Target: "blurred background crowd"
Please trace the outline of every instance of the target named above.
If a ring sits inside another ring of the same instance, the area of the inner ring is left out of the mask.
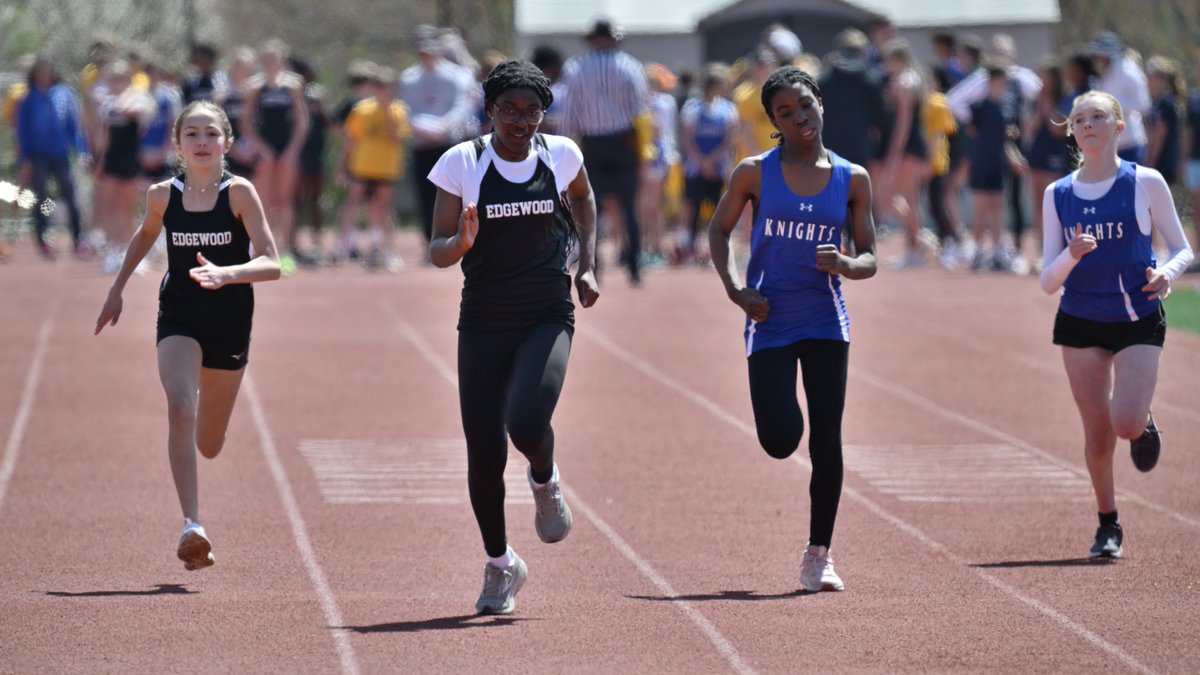
[[[211,99],[228,113],[235,141],[229,169],[254,181],[284,256],[285,271],[351,264],[393,272],[405,266],[394,241],[397,227],[414,227],[428,238],[435,191],[425,176],[445,149],[489,130],[479,83],[499,61],[528,58],[551,79],[555,98],[541,129],[579,141],[600,207],[604,263],[625,268],[632,283],[641,285],[645,268],[707,264],[703,229],[737,160],[765,152],[777,142],[760,100],[761,84],[774,69],[790,63],[817,76],[824,104],[825,146],[870,170],[878,228],[904,242],[889,264],[899,269],[938,264],[949,270],[1025,274],[1040,269],[1040,193],[1073,167],[1072,143],[1063,124],[1074,96],[1094,88],[1116,95],[1126,113],[1121,156],[1159,170],[1173,188],[1187,228],[1200,202],[1200,50],[1196,39],[1164,43],[1131,36],[1115,2],[1033,2],[1052,25],[1074,27],[1071,41],[1014,24],[922,26],[918,31],[892,17],[914,3],[890,3],[894,12],[878,12],[873,1],[846,17],[773,14],[738,18],[739,2],[710,2],[717,18],[688,19],[706,41],[703,49],[625,31],[621,15],[605,19],[575,3],[536,0],[496,3],[415,3],[392,12],[358,7],[363,28],[349,33],[326,8],[272,1],[216,22],[212,5],[202,1],[141,7],[144,39],[83,24],[3,59],[5,139],[0,144],[0,212],[5,232],[0,256],[27,239],[48,260],[74,256],[114,274],[138,220],[145,187],[177,172],[171,126],[182,105]],[[1143,6],[1166,26],[1188,19],[1184,5],[1163,0]],[[577,29],[536,28],[547,16],[568,10]],[[668,2],[656,12],[696,12],[697,6]],[[0,49],[19,51],[10,34]]]

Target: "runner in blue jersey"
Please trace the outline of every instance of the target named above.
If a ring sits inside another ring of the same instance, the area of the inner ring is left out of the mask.
[[[788,458],[798,447],[805,427],[796,391],[799,364],[803,379],[810,422],[809,450],[812,466],[810,535],[801,566],[800,582],[807,591],[844,590],[844,585],[834,570],[829,551],[841,490],[843,473],[841,431],[848,368],[849,320],[840,288],[840,278],[865,279],[876,273],[874,225],[871,213],[871,186],[867,171],[827,150],[822,143],[823,107],[817,82],[798,68],[787,66],[774,72],[764,84],[761,99],[780,140],[779,147],[742,161],[735,169],[710,225],[709,240],[713,261],[730,299],[747,314],[745,336],[752,404],[760,444],[773,458]],[[754,206],[751,257],[744,286],[730,251],[730,236],[748,202]],[[844,233],[852,244],[847,254],[841,249]]]
[[[1047,294],[1062,291],[1052,341],[1062,347],[1064,367],[1084,426],[1086,462],[1097,500],[1100,522],[1090,554],[1091,558],[1119,558],[1122,554],[1123,531],[1117,515],[1112,459],[1118,437],[1131,440],[1132,461],[1141,472],[1149,471],[1157,463],[1162,444],[1150,410],[1167,326],[1161,300],[1169,294],[1172,282],[1182,274],[1193,258],[1167,184],[1159,172],[1118,158],[1117,139],[1125,127],[1120,105],[1112,95],[1093,90],[1074,99],[1068,125],[1084,158],[1079,168],[1046,188],[1043,199],[1043,268],[1040,285]],[[1170,254],[1164,265],[1158,265],[1151,244],[1152,231],[1158,231]]]

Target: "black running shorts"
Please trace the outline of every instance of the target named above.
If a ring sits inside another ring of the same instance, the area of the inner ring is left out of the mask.
[[[1128,347],[1136,345],[1149,345],[1162,347],[1165,341],[1166,323],[1165,312],[1160,303],[1159,310],[1137,321],[1114,323],[1091,321],[1066,314],[1060,310],[1056,316],[1053,333],[1053,343],[1064,347],[1085,348],[1097,347],[1116,353]]]

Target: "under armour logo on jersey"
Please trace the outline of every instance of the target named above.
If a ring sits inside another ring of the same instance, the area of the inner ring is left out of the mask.
[[[1093,215],[1096,213],[1096,207],[1083,207],[1082,211],[1086,215],[1090,214]]]
[[[813,204],[799,204],[799,210],[802,211],[812,212],[814,208]]]

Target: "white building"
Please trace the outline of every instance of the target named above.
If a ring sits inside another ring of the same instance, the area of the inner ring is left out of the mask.
[[[536,44],[554,44],[568,56],[586,50],[583,38],[597,19],[606,18],[626,33],[622,48],[643,61],[657,61],[673,68],[698,66],[709,60],[731,61],[750,52],[763,28],[774,21],[786,24],[801,38],[806,52],[822,56],[831,49],[833,37],[844,27],[864,28],[867,18],[880,13],[894,23],[897,35],[909,39],[918,58],[927,61],[931,55],[929,36],[935,28],[947,27],[961,35],[976,34],[986,43],[997,32],[1006,32],[1015,38],[1022,63],[1030,65],[1054,50],[1053,30],[1060,18],[1058,0],[515,0],[516,42],[519,54],[526,55]]]

